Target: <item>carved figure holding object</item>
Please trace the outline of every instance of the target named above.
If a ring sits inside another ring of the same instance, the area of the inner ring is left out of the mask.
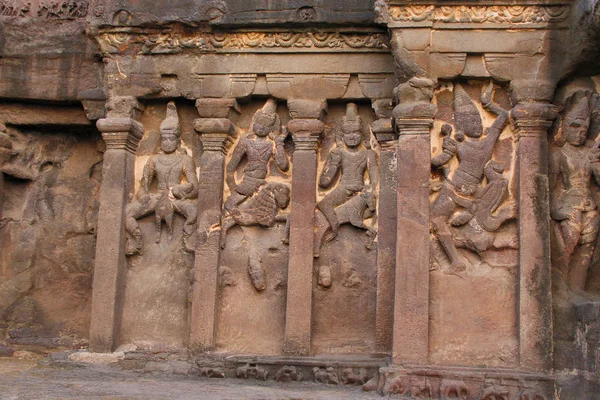
[[[184,239],[194,233],[197,214],[197,207],[195,202],[191,200],[198,197],[198,182],[193,159],[180,148],[180,135],[179,120],[176,107],[174,102],[169,102],[165,119],[160,125],[161,141],[161,153],[151,156],[144,167],[141,185],[136,197],[126,206],[126,231],[128,235],[126,247],[126,255],[133,255],[142,253],[142,241],[141,232],[137,220],[145,216],[155,213],[157,232],[156,243],[160,242],[162,221],[166,221],[170,241],[173,233],[173,219],[175,213],[182,215],[186,220],[183,227]],[[151,186],[156,178],[158,193],[152,193]],[[186,182],[181,182],[184,177]],[[186,248],[187,251],[194,251]]]
[[[452,176],[445,179],[438,195],[434,201],[431,210],[431,221],[433,230],[451,262],[451,272],[455,273],[466,270],[466,266],[461,256],[458,252],[450,228],[450,221],[459,206],[469,210],[480,191],[485,169],[492,158],[494,146],[508,121],[508,111],[495,104],[492,99],[493,89],[493,81],[482,90],[480,98],[483,107],[498,116],[490,127],[484,131],[479,111],[469,96],[460,84],[456,84],[454,88],[454,116],[457,133],[456,140],[451,138],[449,132],[444,132],[443,149],[442,154],[432,158],[432,167],[437,168],[441,167],[448,163],[452,158],[457,157],[459,164]],[[494,198],[493,205],[486,207],[494,210],[497,206]],[[448,131],[448,127],[442,129]]]

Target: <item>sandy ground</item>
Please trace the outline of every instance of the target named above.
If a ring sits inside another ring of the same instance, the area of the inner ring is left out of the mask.
[[[90,400],[161,399],[173,400],[186,399],[321,399],[325,400],[382,399],[378,394],[362,392],[360,387],[326,385],[307,382],[278,383],[273,381],[264,382],[260,381],[235,379],[224,379],[157,374],[142,374],[123,370],[115,364],[103,365],[51,362],[39,359],[18,359],[12,358],[0,358],[0,400],[80,399]]]

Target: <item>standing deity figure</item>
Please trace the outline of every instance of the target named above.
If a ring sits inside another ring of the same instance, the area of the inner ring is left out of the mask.
[[[598,95],[584,90],[579,90],[568,98],[564,107],[564,114],[557,120],[553,146],[550,151],[550,209],[551,217],[555,222],[555,237],[557,244],[555,255],[555,264],[564,275],[569,287],[584,291],[600,224],[600,217],[590,191],[590,186],[593,175],[596,184],[600,185],[600,143],[597,138],[593,146],[586,143],[592,115],[597,113]]]
[[[454,157],[458,158],[458,166],[452,175],[446,178],[437,197],[434,201],[431,210],[431,221],[433,230],[451,262],[451,272],[459,272],[466,269],[464,262],[458,252],[450,228],[451,220],[458,207],[469,210],[473,208],[473,204],[481,195],[481,186],[486,168],[488,166],[488,177],[492,175],[493,170],[502,171],[499,166],[488,164],[492,158],[493,150],[495,144],[508,121],[508,112],[492,101],[493,83],[491,82],[482,92],[480,99],[483,107],[497,116],[491,127],[484,131],[479,111],[469,96],[460,84],[454,86],[454,119],[457,132],[456,140],[449,136],[449,127],[444,128],[443,152],[432,159],[432,167],[439,168],[446,164]],[[496,203],[497,202],[486,198],[486,202]],[[501,196],[503,191],[498,191],[497,196]]]
[[[289,160],[284,148],[285,134],[281,133],[281,121],[276,112],[277,106],[275,99],[270,98],[265,105],[255,113],[251,125],[252,133],[240,140],[235,147],[230,161],[226,170],[226,181],[232,193],[224,204],[225,209],[230,212],[244,201],[258,192],[261,187],[265,184],[270,161],[274,157],[277,167],[284,172],[289,169]],[[244,158],[246,158],[247,163],[243,171],[242,181],[238,184],[235,178],[235,173]]]
[[[183,227],[184,240],[193,234],[197,216],[197,207],[196,202],[192,200],[198,197],[198,180],[196,174],[194,161],[184,150],[180,149],[180,133],[179,120],[176,107],[174,102],[169,102],[167,106],[166,119],[160,124],[161,144],[162,152],[151,156],[144,167],[139,189],[136,198],[129,203],[126,208],[126,231],[128,235],[126,250],[127,255],[140,254],[142,250],[142,238],[140,229],[137,219],[155,213],[157,231],[156,242],[160,243],[162,220],[167,224],[169,241],[172,237],[174,213],[181,214],[186,220]],[[153,192],[153,180],[157,181],[157,190]],[[194,250],[186,247],[189,252]]]
[[[319,179],[319,187],[326,189],[332,186],[339,171],[341,176],[336,187],[317,204],[317,208],[323,213],[331,230],[331,234],[328,240],[332,240],[337,235],[340,224],[349,222],[360,228],[365,229],[374,237],[375,231],[363,224],[363,214],[368,207],[374,213],[375,204],[374,195],[379,179],[376,154],[370,147],[368,142],[363,136],[361,119],[358,113],[357,105],[353,103],[348,103],[341,127],[343,144],[339,143],[337,147],[330,152],[324,168]],[[360,215],[350,217],[354,213],[341,212],[341,206],[347,203],[358,195],[364,200],[356,203],[362,206],[356,210]],[[369,184],[365,183],[365,172],[369,173]],[[320,243],[316,243],[315,253],[319,250]],[[320,228],[318,229],[317,238],[324,235],[319,235]],[[349,216],[341,219],[342,214]]]

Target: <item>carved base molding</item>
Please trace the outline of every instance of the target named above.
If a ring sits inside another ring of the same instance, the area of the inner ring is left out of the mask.
[[[460,399],[495,400],[499,399],[510,400],[549,400],[554,398],[554,379],[548,375],[536,374],[514,370],[460,367],[418,366],[406,366],[402,367],[384,367],[379,370],[379,374],[365,385],[363,389],[369,391],[375,391],[384,396],[400,395],[404,398],[431,399]]]

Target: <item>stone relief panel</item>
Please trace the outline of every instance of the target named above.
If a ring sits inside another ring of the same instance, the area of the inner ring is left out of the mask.
[[[217,349],[245,353],[276,354],[281,352],[284,333],[288,254],[288,220],[291,189],[290,158],[294,146],[284,124],[289,118],[286,107],[279,105],[276,99],[270,98],[266,100],[257,100],[243,106],[241,115],[237,125],[240,131],[226,158],[223,214],[221,220],[221,260],[219,268],[219,312],[217,332]]]
[[[198,187],[197,161],[201,153],[200,143],[192,125],[198,114],[192,103],[171,103],[157,102],[148,103],[140,121],[144,126],[146,132],[136,153],[134,191],[125,209],[128,263],[121,332],[121,342],[135,344],[142,348],[182,347],[187,339],[187,321],[190,278],[194,263],[194,241],[196,226]]]
[[[379,187],[379,168],[376,142],[368,127],[375,117],[369,107],[362,104],[330,104],[326,129],[319,152],[317,208],[315,218],[314,253],[315,259],[313,324],[313,347],[315,352],[330,353],[358,353],[372,351],[374,344],[376,281],[377,274],[375,241],[377,234],[377,198]]]
[[[590,80],[583,82],[575,82],[561,89],[557,96],[557,103],[562,107],[562,112],[555,122],[550,143],[549,158],[550,211],[551,221],[552,255],[553,268],[558,271],[569,288],[576,291],[583,291],[595,285],[588,281],[595,275],[589,272],[593,265],[598,265],[597,245],[600,220],[597,209],[598,195],[598,186],[600,182],[600,143],[597,138],[600,128],[600,106],[599,95]]]
[[[432,150],[431,206],[431,261],[432,359],[441,362],[455,362],[471,364],[507,365],[517,361],[517,342],[514,332],[516,321],[518,247],[514,182],[515,143],[508,123],[509,111],[512,107],[506,89],[491,82],[468,82],[442,83],[434,96],[438,111],[431,136]],[[467,328],[472,334],[467,337],[458,333]]]

